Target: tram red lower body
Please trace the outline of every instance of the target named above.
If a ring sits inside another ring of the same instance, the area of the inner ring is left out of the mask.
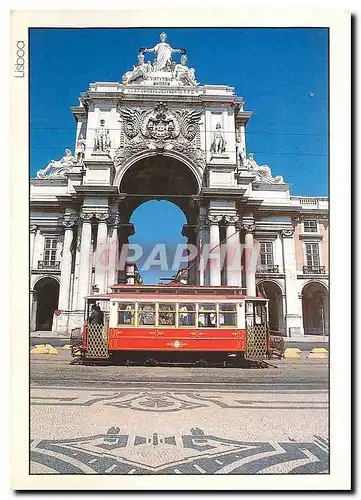
[[[167,329],[145,328],[108,328],[108,351],[145,351],[212,351],[241,352],[246,350],[247,340],[247,331],[239,329],[230,329],[226,328],[218,329]]]

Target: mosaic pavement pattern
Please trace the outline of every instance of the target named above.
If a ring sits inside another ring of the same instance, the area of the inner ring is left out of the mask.
[[[304,474],[328,473],[328,440],[316,435],[312,442],[250,442],[226,439],[218,435],[208,435],[199,427],[191,428],[189,434],[175,435],[164,435],[156,431],[147,435],[122,433],[120,427],[111,427],[102,434],[92,435],[74,439],[31,441],[31,473],[86,474],[275,474],[279,473]]]
[[[307,410],[316,409],[327,409],[327,399],[320,398],[316,391],[313,397],[308,396],[307,400],[303,399],[296,393],[287,393],[282,396],[278,395],[277,399],[270,394],[264,400],[264,393],[259,397],[253,393],[251,398],[249,393],[242,394],[238,393],[210,393],[171,391],[160,392],[148,391],[109,391],[100,393],[94,392],[90,394],[86,391],[77,391],[74,395],[60,396],[42,396],[32,395],[31,404],[37,406],[59,406],[80,407],[101,406],[147,412],[178,412],[182,410],[193,410],[203,408],[242,409],[303,409]]]

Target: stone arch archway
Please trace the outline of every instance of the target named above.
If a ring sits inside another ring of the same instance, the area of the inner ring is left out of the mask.
[[[197,234],[196,227],[199,215],[199,206],[196,201],[201,187],[201,177],[196,167],[187,160],[181,159],[178,154],[169,152],[160,154],[151,152],[136,158],[121,167],[121,174],[119,170],[115,180],[118,185],[119,192],[124,195],[124,200],[120,202],[118,209],[121,222],[121,228],[119,232],[119,252],[123,245],[129,244],[129,237],[138,231],[131,218],[135,211],[141,206],[150,201],[166,201],[177,206],[185,216],[185,224],[179,228],[181,237],[179,243],[182,243],[185,235],[188,244],[197,245]],[[123,269],[118,269],[118,281],[125,279]],[[196,279],[196,269],[194,268],[189,278],[193,283]],[[154,233],[157,233],[161,220],[154,221]],[[165,273],[168,278],[170,273]]]
[[[282,335],[286,335],[285,323],[284,319],[283,300],[283,292],[281,286],[277,283],[271,280],[265,280],[257,283],[259,289],[263,291],[265,296],[269,299],[269,316],[270,330],[281,333]]]
[[[305,335],[328,335],[328,330],[329,294],[327,287],[322,283],[318,281],[310,281],[303,287],[302,294],[302,306],[304,331]]]
[[[38,330],[51,331],[53,324],[53,315],[58,306],[59,290],[59,281],[52,277],[42,277],[34,284],[33,289],[34,299],[33,297],[32,320],[32,329]]]

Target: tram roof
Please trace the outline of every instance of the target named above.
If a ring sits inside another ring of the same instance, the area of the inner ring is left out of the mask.
[[[113,292],[105,294],[100,294],[89,296],[88,298],[98,299],[115,298],[123,298],[128,297],[131,299],[136,299],[144,296],[155,299],[168,299],[173,296],[198,300],[209,300],[217,298],[224,299],[259,299],[267,300],[267,298],[244,295],[242,288],[235,286],[195,286],[180,284],[163,284],[158,285],[118,285],[111,287]]]

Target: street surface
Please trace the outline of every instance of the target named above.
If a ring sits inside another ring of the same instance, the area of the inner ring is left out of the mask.
[[[94,366],[70,365],[70,351],[59,351],[59,355],[45,355],[31,354],[31,473],[72,474],[230,474],[328,473],[328,361],[322,359],[270,360],[270,367],[261,369],[121,366]]]

